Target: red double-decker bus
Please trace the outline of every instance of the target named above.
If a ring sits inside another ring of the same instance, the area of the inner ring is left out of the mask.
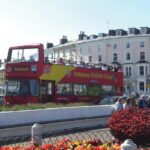
[[[59,63],[46,60],[44,52],[44,48],[42,44],[34,44],[30,45],[25,45],[10,47],[8,53],[6,65],[6,86],[5,105],[21,104],[36,103],[59,102],[80,102],[82,101],[87,102],[91,102],[95,101],[99,99],[105,95],[122,95],[123,83],[123,73],[119,72],[103,70],[97,67],[91,68],[71,63],[70,64],[62,62],[62,59]]]

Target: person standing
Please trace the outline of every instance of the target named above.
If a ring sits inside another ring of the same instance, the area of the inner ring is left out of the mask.
[[[123,97],[119,97],[117,102],[115,104],[115,111],[118,111],[123,109],[123,104],[124,102]]]
[[[147,108],[148,107],[146,99],[147,98],[143,95],[141,95],[138,105],[139,108]]]
[[[132,107],[132,101],[131,97],[128,97],[125,102],[124,105],[124,109]]]
[[[150,95],[147,100],[148,108],[150,108]]]
[[[137,106],[136,102],[136,98],[137,97],[133,96],[131,98],[131,103],[132,107],[133,107]]]

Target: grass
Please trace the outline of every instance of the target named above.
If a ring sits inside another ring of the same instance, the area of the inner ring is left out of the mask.
[[[83,102],[79,102],[77,103],[66,103],[68,104],[64,103],[51,103],[39,104],[35,104],[21,105],[5,106],[0,106],[0,112],[5,111],[13,111],[26,110],[30,110],[41,109],[52,108],[67,107],[82,106],[90,106],[91,104],[92,103]]]

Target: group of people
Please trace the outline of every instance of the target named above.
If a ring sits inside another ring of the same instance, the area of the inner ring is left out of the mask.
[[[122,68],[121,64],[106,64],[101,62],[96,64],[92,63],[87,63],[83,62],[77,63],[77,61],[66,60],[62,58],[60,58],[57,60],[50,61],[48,57],[45,57],[45,63],[53,63],[57,64],[70,65],[81,67],[94,68],[102,70],[105,70],[118,72],[122,72]]]
[[[119,97],[116,103],[115,104],[115,111],[116,111],[132,107],[136,107],[134,106],[141,108],[150,108],[150,97],[146,97],[145,95],[141,95],[140,98],[138,98],[134,96],[125,97],[123,96]]]

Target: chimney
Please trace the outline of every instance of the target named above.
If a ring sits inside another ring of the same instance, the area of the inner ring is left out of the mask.
[[[68,42],[67,36],[63,36],[61,40],[60,38],[60,44],[64,44]]]
[[[53,43],[47,43],[46,46],[47,49],[51,48],[52,46],[53,48]]]
[[[80,31],[80,34],[78,36],[78,40],[83,40],[83,39],[85,35],[84,31]]]

